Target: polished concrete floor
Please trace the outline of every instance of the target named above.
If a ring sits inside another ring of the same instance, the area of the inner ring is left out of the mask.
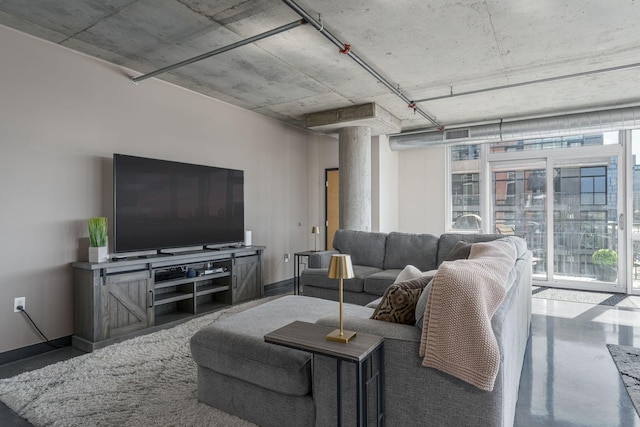
[[[565,427],[640,427],[640,420],[628,396],[606,346],[607,343],[640,346],[640,309],[624,308],[533,298],[532,334],[527,348],[521,380],[515,426],[520,427],[552,426]],[[77,351],[67,348],[33,358],[0,366],[0,379],[78,355]],[[4,405],[0,404],[0,426],[29,426],[30,424],[15,414]]]

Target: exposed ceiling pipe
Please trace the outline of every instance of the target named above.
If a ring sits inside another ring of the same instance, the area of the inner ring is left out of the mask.
[[[567,114],[558,116],[497,123],[450,129],[442,132],[434,131],[425,131],[393,135],[389,137],[390,148],[395,151],[436,146],[507,141],[588,134],[640,128],[640,107],[629,107],[624,108],[592,112]]]
[[[363,60],[357,54],[351,50],[351,46],[342,42],[326,29],[323,24],[319,22],[292,0],[281,0],[286,4],[303,18],[340,49],[340,52],[347,55],[357,63],[400,98],[411,108],[417,113],[424,117],[441,131],[444,130],[444,126],[440,124],[437,120],[416,106],[415,102],[411,100],[403,93]]]
[[[289,30],[296,27],[308,23],[303,19],[302,19],[265,32],[254,36],[217,49],[180,62],[157,70],[137,77],[132,77],[131,80],[134,84],[157,75],[168,72],[175,69],[228,51],[269,37]]]
[[[487,88],[475,90],[456,93],[451,93],[447,95],[437,96],[415,100],[414,102],[425,102],[451,98],[506,89],[536,84],[545,83],[566,79],[581,77],[597,74],[623,70],[640,67],[640,63],[634,63],[625,65],[577,73],[534,80]]]

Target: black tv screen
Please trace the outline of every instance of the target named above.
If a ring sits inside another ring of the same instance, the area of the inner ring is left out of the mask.
[[[114,153],[114,252],[143,251],[209,245],[219,246],[242,242],[244,238],[244,171],[223,168],[138,157]]]

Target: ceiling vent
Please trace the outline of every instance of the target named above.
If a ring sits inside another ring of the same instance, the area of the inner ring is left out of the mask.
[[[468,128],[466,129],[459,129],[449,130],[445,131],[444,139],[448,141],[451,140],[467,139],[470,135],[470,132]]]

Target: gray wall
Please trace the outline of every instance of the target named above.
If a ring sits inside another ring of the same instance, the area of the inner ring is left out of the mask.
[[[335,139],[310,133],[154,79],[135,86],[129,82],[127,70],[0,26],[0,196],[0,237],[2,241],[0,263],[0,353],[41,342],[21,313],[13,313],[13,298],[26,296],[26,309],[50,339],[72,335],[72,284],[70,262],[86,259],[86,219],[95,216],[112,216],[112,154],[116,152],[142,156],[241,169],[245,170],[246,228],[253,231],[253,243],[267,246],[264,268],[265,282],[271,283],[290,278],[293,273],[292,261],[284,264],[284,254],[312,247],[311,226],[320,223],[324,215],[324,191],[321,185],[325,167],[337,166],[337,143]]]

